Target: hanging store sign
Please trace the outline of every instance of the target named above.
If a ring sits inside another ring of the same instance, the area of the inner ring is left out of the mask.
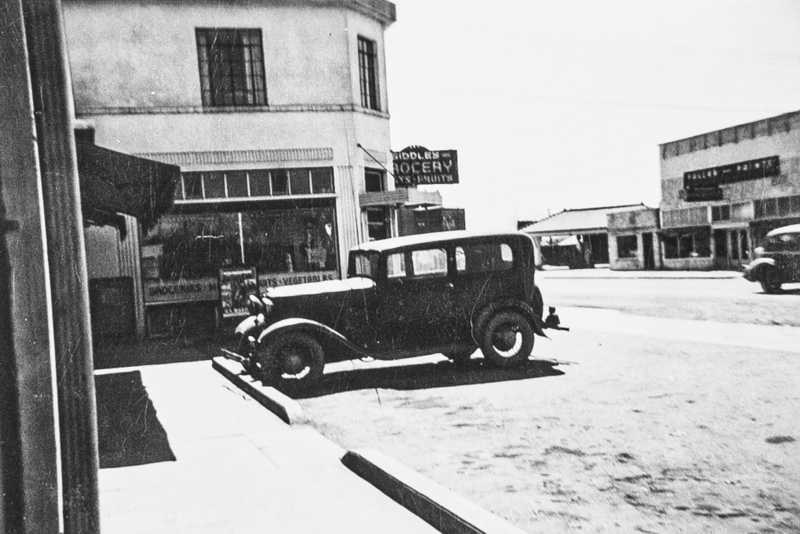
[[[779,156],[771,156],[710,168],[685,172],[683,177],[684,183],[684,189],[689,189],[701,186],[716,186],[743,181],[776,176],[780,174],[780,161]]]
[[[718,186],[696,186],[684,190],[684,200],[688,202],[703,201],[716,201],[723,200],[723,190]]]
[[[294,273],[273,273],[260,275],[258,279],[260,288],[264,290],[270,287],[274,287],[324,281],[338,279],[338,273],[334,270],[329,271],[302,272]]]
[[[249,295],[258,293],[258,279],[255,267],[242,267],[240,268],[226,268],[220,269],[219,282],[219,296],[223,318],[249,315],[248,305],[249,299]]]
[[[393,171],[396,187],[406,187],[420,185],[459,184],[458,171],[457,150],[442,150],[432,151],[420,146],[410,146],[399,152],[392,152],[393,162]]]
[[[168,280],[164,281],[144,280],[144,299],[146,304],[161,304],[200,301],[215,301],[219,296],[218,280],[211,278],[185,280]]]

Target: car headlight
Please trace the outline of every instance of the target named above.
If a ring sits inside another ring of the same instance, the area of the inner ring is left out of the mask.
[[[266,315],[272,312],[272,311],[274,307],[274,303],[269,299],[265,297],[262,297],[261,300],[263,307],[263,313]]]
[[[760,246],[754,249],[754,256],[755,258],[759,258],[763,255],[764,251],[764,248]]]

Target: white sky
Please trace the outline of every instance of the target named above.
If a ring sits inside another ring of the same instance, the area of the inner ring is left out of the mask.
[[[519,219],[535,220],[564,209],[643,202],[655,208],[660,200],[658,144],[800,109],[800,0],[443,0],[394,0],[398,20],[385,32],[392,150],[400,150],[410,145],[458,150],[460,185],[438,186],[446,207],[465,207],[468,230],[512,230]]]

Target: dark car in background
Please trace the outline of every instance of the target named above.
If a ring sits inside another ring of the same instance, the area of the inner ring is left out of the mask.
[[[543,328],[557,327],[557,318],[552,312],[547,323],[542,319],[543,305],[541,293],[535,283],[534,244],[530,237],[521,233],[478,235],[457,231],[400,237],[361,244],[350,251],[347,279],[272,288],[260,295],[251,295],[251,316],[237,327],[240,342],[238,351],[222,351],[230,358],[238,359],[252,375],[284,389],[302,390],[315,382],[322,376],[325,363],[367,357],[380,360],[391,360],[440,353],[457,361],[468,360],[478,347],[489,362],[501,368],[519,365],[531,355],[535,335],[544,336]]]
[[[782,284],[800,282],[800,224],[795,224],[778,228],[769,232],[761,246],[755,249],[756,259],[744,268],[744,276],[747,280],[760,283],[765,293],[776,293],[780,291]]]

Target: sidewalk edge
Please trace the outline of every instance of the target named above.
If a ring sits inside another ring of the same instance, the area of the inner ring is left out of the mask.
[[[272,412],[289,425],[302,423],[306,422],[301,406],[295,401],[274,388],[261,385],[260,383],[249,376],[242,374],[243,368],[240,364],[222,357],[214,357],[212,361],[212,367],[240,389],[246,393],[260,404]]]
[[[523,531],[465,498],[445,488],[374,449],[362,449],[355,451],[349,451],[340,459],[346,467],[381,491],[396,502],[444,534],[523,534]]]

